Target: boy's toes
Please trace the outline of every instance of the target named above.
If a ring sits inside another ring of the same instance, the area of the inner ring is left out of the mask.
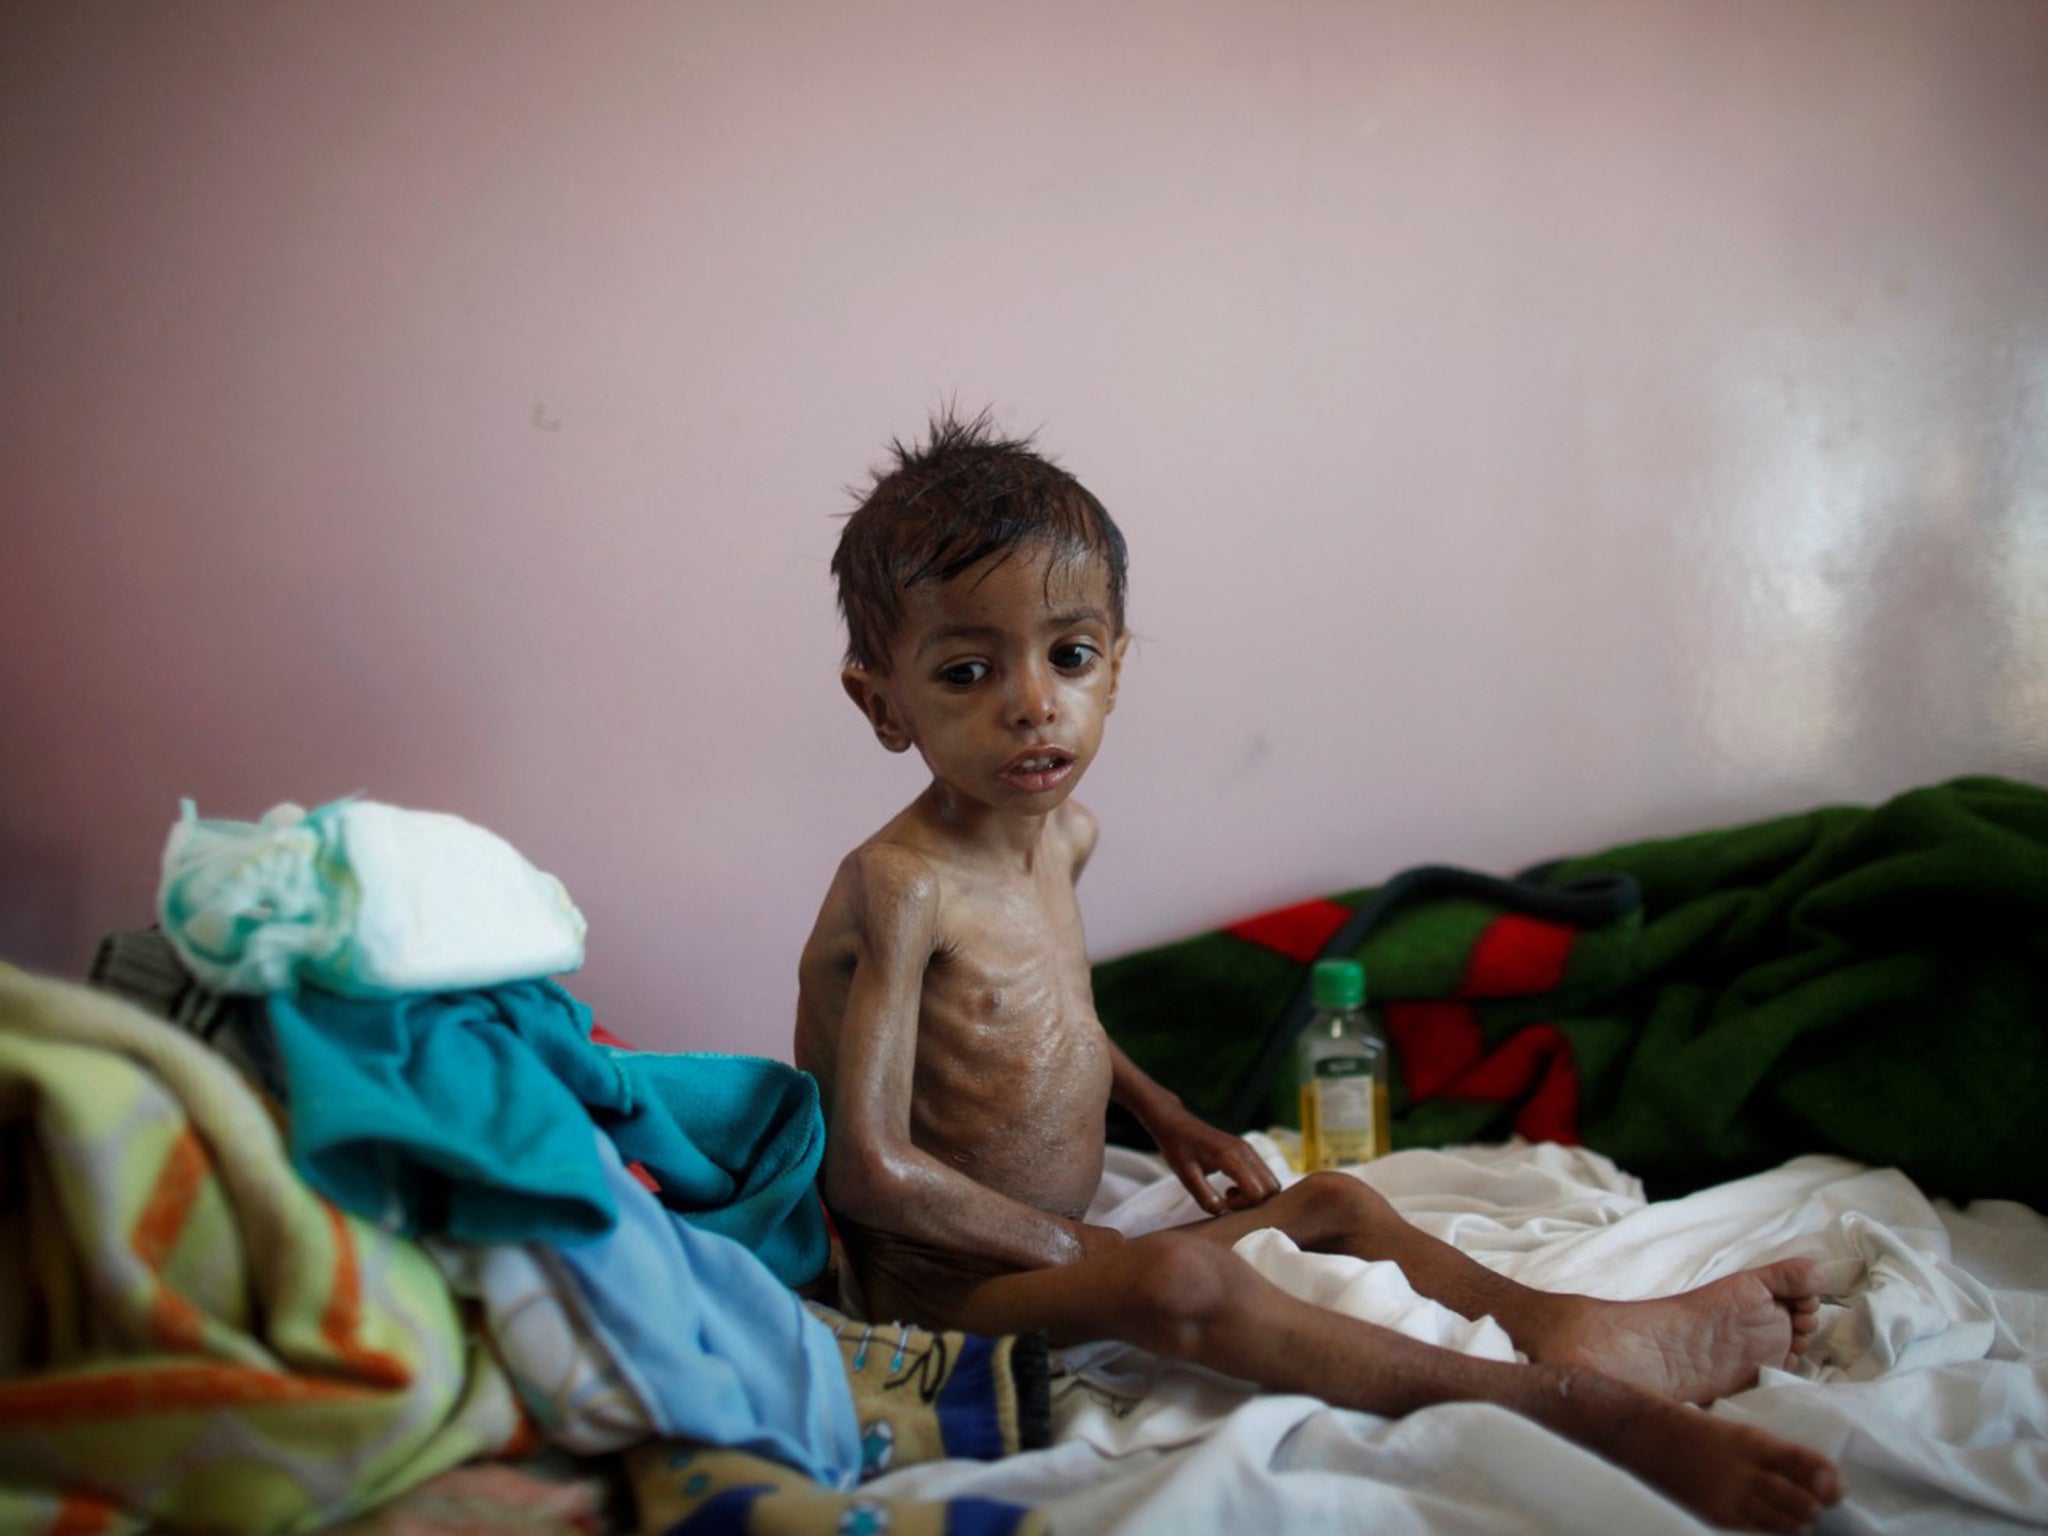
[[[1753,1272],[1776,1299],[1790,1307],[1803,1307],[1815,1301],[1823,1283],[1823,1271],[1816,1261],[1806,1258],[1788,1258],[1760,1267]]]
[[[1767,1466],[1767,1479],[1778,1480],[1824,1507],[1838,1503],[1844,1494],[1844,1486],[1839,1472],[1832,1462],[1818,1452],[1790,1442],[1783,1442],[1779,1454],[1771,1458]]]
[[[1840,1502],[1845,1496],[1846,1488],[1839,1470],[1831,1463],[1823,1461],[1816,1476],[1809,1483],[1823,1506],[1830,1507]]]
[[[1805,1531],[1818,1519],[1823,1507],[1821,1501],[1810,1492],[1788,1479],[1766,1475],[1753,1487],[1744,1511],[1756,1528],[1767,1531],[1793,1533]]]
[[[1841,1502],[1841,1475],[1827,1456],[1788,1440],[1780,1440],[1761,1460],[1759,1467],[1764,1481],[1780,1481],[1824,1505]]]

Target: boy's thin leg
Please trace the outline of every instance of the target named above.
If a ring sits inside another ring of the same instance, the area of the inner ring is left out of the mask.
[[[1628,1468],[1720,1524],[1755,1530],[1799,1531],[1840,1494],[1840,1479],[1826,1458],[1757,1430],[1709,1416],[1591,1369],[1480,1360],[1420,1343],[1392,1331],[1300,1302],[1274,1286],[1225,1249],[1184,1229],[1134,1240],[1107,1254],[1068,1266],[1008,1275],[982,1282],[963,1296],[948,1323],[986,1334],[1043,1328],[1057,1345],[1110,1337],[1276,1390],[1309,1394],[1335,1405],[1395,1416],[1447,1401],[1485,1401],[1517,1411]]]
[[[1540,1363],[1587,1366],[1679,1400],[1703,1403],[1754,1384],[1761,1366],[1788,1367],[1804,1350],[1818,1323],[1819,1267],[1806,1259],[1785,1260],[1725,1277],[1681,1295],[1646,1301],[1615,1302],[1535,1290],[1498,1273],[1408,1222],[1372,1187],[1348,1174],[1312,1174],[1259,1206],[1192,1224],[1181,1231],[1227,1247],[1259,1228],[1277,1228],[1304,1250],[1396,1262],[1415,1291],[1468,1318],[1495,1317],[1522,1352]]]

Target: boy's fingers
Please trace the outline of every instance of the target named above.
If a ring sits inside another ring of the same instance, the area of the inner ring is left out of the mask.
[[[1225,1170],[1247,1194],[1255,1199],[1267,1198],[1279,1191],[1278,1181],[1264,1162],[1247,1146],[1240,1144],[1227,1161],[1232,1165]]]
[[[1224,1198],[1209,1182],[1206,1171],[1192,1160],[1174,1163],[1175,1172],[1192,1194],[1202,1209],[1209,1214],[1219,1214],[1227,1208]]]

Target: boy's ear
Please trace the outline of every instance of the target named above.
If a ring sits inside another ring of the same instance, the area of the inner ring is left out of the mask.
[[[1114,642],[1110,658],[1110,685],[1106,708],[1106,712],[1114,710],[1121,667],[1131,638],[1129,631],[1119,634]]]
[[[880,743],[890,752],[900,753],[910,749],[912,739],[907,727],[900,719],[881,678],[866,668],[848,666],[842,672],[842,686],[869,723]]]

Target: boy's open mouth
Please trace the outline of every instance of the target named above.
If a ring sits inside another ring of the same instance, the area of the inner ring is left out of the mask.
[[[1057,785],[1070,773],[1074,760],[1073,755],[1061,749],[1046,747],[1029,749],[1014,756],[1001,771],[1000,777],[1013,786],[1029,793],[1041,792]]]

